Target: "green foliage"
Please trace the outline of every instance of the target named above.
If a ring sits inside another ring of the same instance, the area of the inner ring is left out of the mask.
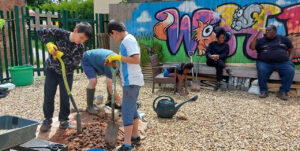
[[[26,3],[29,8],[40,8],[40,6],[44,4],[51,3],[51,0],[26,0]]]
[[[162,61],[163,57],[162,49],[162,45],[161,44],[157,42],[153,42],[152,44],[152,48],[154,52],[154,54],[158,54],[159,60]]]
[[[141,58],[140,65],[143,66],[148,63],[150,62],[149,54],[158,54],[159,60],[161,61],[163,57],[162,50],[162,45],[160,43],[151,41],[150,43],[146,43],[149,41],[145,41],[140,39],[138,41],[141,51]]]
[[[148,51],[146,47],[142,47],[140,48],[141,52],[140,65],[143,66],[149,62],[150,62],[149,55]]]
[[[62,1],[62,2],[58,4],[52,3],[47,3],[43,4],[40,8],[44,10],[48,9],[49,10],[56,10],[54,11],[63,10],[67,10],[73,12],[78,12],[82,14],[93,14],[94,12],[94,5],[93,0],[85,0],[87,1],[79,0],[70,0],[68,1]]]

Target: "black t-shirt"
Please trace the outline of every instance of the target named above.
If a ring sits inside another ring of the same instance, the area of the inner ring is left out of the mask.
[[[209,60],[210,58],[210,56],[213,55],[219,55],[219,59],[223,59],[222,60],[226,59],[229,53],[229,47],[227,43],[222,43],[221,45],[217,43],[219,42],[215,41],[213,42],[211,42],[207,48],[206,51],[206,55]]]
[[[256,45],[255,47],[258,54],[258,60],[270,63],[277,63],[284,62],[289,60],[288,52],[287,51],[288,49],[293,48],[292,42],[287,38],[283,36],[279,35],[278,35],[273,39],[268,39],[265,37],[261,38],[256,41]]]
[[[183,74],[183,70],[181,66],[181,64],[177,64],[173,66],[176,66],[176,70],[177,74],[181,74],[182,75]],[[174,68],[169,68],[167,69],[170,73],[174,73]]]

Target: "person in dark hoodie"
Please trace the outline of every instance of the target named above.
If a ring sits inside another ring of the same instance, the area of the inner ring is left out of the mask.
[[[45,43],[48,51],[51,54],[45,63],[46,68],[44,90],[44,98],[43,111],[45,120],[44,120],[40,129],[41,132],[47,132],[51,127],[54,110],[54,102],[56,91],[59,84],[60,98],[60,104],[59,119],[60,123],[59,128],[61,129],[74,128],[69,122],[70,108],[69,96],[65,88],[62,73],[62,69],[60,63],[56,58],[56,54],[60,55],[60,53],[64,53],[61,58],[65,64],[67,81],[70,88],[72,90],[73,77],[74,69],[76,69],[80,63],[84,50],[83,43],[91,38],[93,34],[93,28],[88,22],[82,22],[77,24],[72,32],[63,29],[49,28],[45,28],[37,30],[37,35],[42,42]]]
[[[214,90],[218,90],[220,87],[220,82],[222,81],[223,77],[223,70],[227,70],[226,71],[229,76],[231,76],[231,70],[227,68],[225,63],[229,53],[229,47],[227,43],[226,43],[230,38],[230,34],[226,32],[223,28],[219,28],[215,31],[216,35],[217,41],[211,42],[207,48],[206,51],[206,57],[207,59],[206,64],[209,66],[215,67],[216,69],[216,76],[217,84],[215,85]]]

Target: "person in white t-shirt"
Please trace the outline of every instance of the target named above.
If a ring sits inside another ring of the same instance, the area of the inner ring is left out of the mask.
[[[108,24],[108,32],[109,36],[113,38],[117,42],[121,43],[120,47],[120,51],[119,55],[111,55],[106,58],[106,63],[111,63],[114,61],[120,61],[120,68],[121,78],[123,89],[122,118],[124,126],[125,137],[124,142],[119,151],[129,151],[134,149],[133,144],[138,143],[140,139],[138,132],[138,128],[139,116],[137,110],[137,105],[136,103],[138,98],[140,87],[144,85],[144,81],[142,71],[140,65],[140,48],[137,41],[134,36],[128,33],[124,24],[121,22],[115,20],[111,20]]]

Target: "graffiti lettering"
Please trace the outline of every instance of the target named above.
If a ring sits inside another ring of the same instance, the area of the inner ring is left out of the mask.
[[[183,41],[185,51],[190,56],[192,56],[198,47],[199,55],[203,55],[205,50],[209,43],[216,40],[215,34],[213,29],[217,26],[221,26],[231,33],[232,36],[228,43],[230,47],[230,51],[229,56],[231,56],[235,53],[237,45],[236,36],[246,36],[246,44],[243,49],[245,56],[251,59],[256,59],[257,55],[255,51],[250,50],[249,46],[254,37],[254,36],[258,29],[265,29],[268,17],[279,14],[282,10],[277,5],[271,4],[253,4],[242,7],[235,4],[224,4],[217,7],[215,11],[208,9],[196,9],[192,15],[192,24],[190,18],[187,14],[183,15],[180,21],[179,11],[175,8],[166,9],[158,12],[155,16],[159,22],[154,26],[153,30],[155,37],[161,40],[165,40],[172,55],[176,54]]]

